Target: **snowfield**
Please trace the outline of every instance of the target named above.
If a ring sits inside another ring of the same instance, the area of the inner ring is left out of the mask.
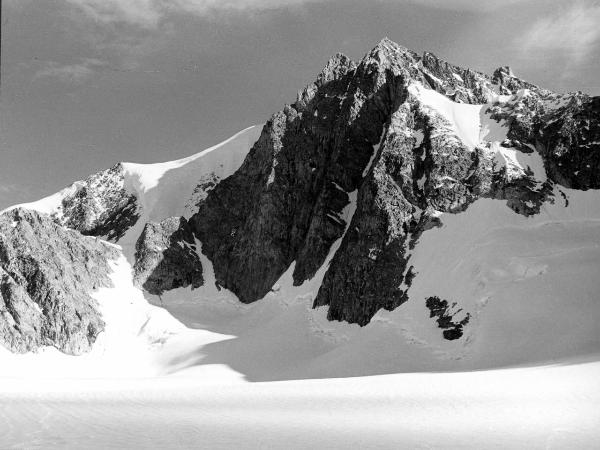
[[[326,308],[312,309],[312,304],[328,265],[342,240],[335,243],[326,262],[313,279],[296,288],[292,284],[293,263],[264,299],[249,305],[241,304],[230,291],[215,288],[213,267],[198,247],[206,284],[197,290],[179,289],[155,298],[134,287],[131,276],[133,246],[146,221],[189,213],[198,179],[224,178],[238,168],[261,130],[255,126],[206,151],[176,162],[147,165],[124,163],[128,188],[136,193],[142,205],[142,219],[121,239],[122,256],[113,263],[113,287],[95,291],[107,325],[91,353],[74,358],[49,348],[35,354],[16,355],[0,348],[0,449],[9,448],[328,448],[531,448],[535,449],[596,448],[600,435],[600,304],[595,280],[600,272],[600,197],[597,192],[566,190],[534,217],[517,215],[501,201],[481,198],[461,214],[440,214],[442,226],[424,232],[410,260],[418,275],[410,289],[411,300],[392,312],[380,311],[367,327],[328,321]],[[494,141],[489,148],[513,171],[531,168],[540,180],[544,171],[539,156],[499,148],[503,126],[487,119],[480,105],[461,105],[415,84],[411,92],[426,107],[437,110],[469,148],[479,145],[485,136]],[[425,297],[436,295],[472,316],[462,339],[447,341],[425,305]],[[28,206],[47,212],[54,212],[62,193]],[[341,217],[348,225],[356,207],[356,190]]]
[[[430,109],[440,115],[451,125],[451,129],[464,143],[471,151],[480,141],[480,112],[486,105],[475,105],[459,103],[452,101],[445,96],[432,89],[425,88],[421,83],[412,83],[408,88],[408,92],[418,99],[422,107]]]
[[[389,448],[584,449],[597,448],[600,398],[597,387],[600,374],[600,364],[595,362],[552,367],[460,373],[414,373],[372,377],[263,383],[232,382],[218,379],[225,370],[217,367],[210,373],[158,378],[126,379],[117,381],[95,380],[46,381],[34,383],[18,380],[3,381],[0,405],[1,448],[29,448],[195,448],[218,449],[233,448],[256,449],[354,448],[377,449]]]

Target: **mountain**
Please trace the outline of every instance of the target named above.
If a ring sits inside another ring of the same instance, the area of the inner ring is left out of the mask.
[[[385,39],[358,64],[341,55],[331,59],[314,84],[305,88],[294,104],[273,116],[242,166],[234,175],[216,186],[191,221],[207,256],[213,261],[218,282],[233,291],[244,303],[259,300],[294,261],[295,286],[313,277],[337,239],[342,239],[315,300],[315,306],[329,305],[329,318],[366,324],[380,308],[391,310],[408,300],[414,273],[410,261],[412,251],[424,230],[440,224],[439,213],[461,213],[480,197],[502,199],[517,213],[529,216],[538,213],[542,204],[553,199],[555,184],[582,189],[597,187],[597,147],[585,146],[598,138],[598,108],[590,98],[578,94],[565,99],[512,77],[502,68],[491,79],[481,74],[451,66],[430,54],[418,55]],[[341,213],[350,203],[355,211],[349,223],[341,218]],[[518,163],[517,152],[522,156],[523,164]],[[543,166],[548,165],[549,181]],[[243,198],[237,192],[248,192]]]
[[[0,316],[0,341],[14,351],[27,351],[46,344],[74,354],[89,349],[103,325],[92,295],[71,296],[69,277],[54,287],[34,282],[21,272],[37,271],[45,280],[70,271],[86,292],[107,284],[111,272],[100,260],[118,260],[121,251],[131,268],[131,280],[153,304],[177,304],[185,313],[177,317],[192,327],[215,316],[219,332],[246,330],[250,347],[234,348],[238,365],[251,356],[280,355],[278,371],[287,376],[298,369],[287,353],[304,360],[303,375],[353,373],[357,355],[363,370],[381,371],[486,367],[558,359],[597,352],[600,344],[596,275],[600,270],[600,124],[600,98],[578,93],[557,94],[516,77],[508,67],[500,67],[491,76],[452,65],[427,52],[420,55],[385,38],[359,62],[339,54],[330,59],[315,81],[299,92],[296,101],[273,115],[264,126],[247,128],[224,143],[185,159],[159,164],[119,163],[38,202],[13,207],[2,214],[3,230],[17,240],[32,241],[23,225],[10,230],[17,214],[54,246],[40,249],[39,262],[30,262],[28,251],[5,238],[0,243],[0,268],[7,273],[0,288],[5,305],[18,301],[21,318],[40,308],[38,324],[54,323],[56,312],[49,306],[65,302],[64,321],[68,325],[55,334],[43,332],[45,325],[20,325],[14,314]],[[222,318],[255,303],[244,319],[251,331]],[[64,344],[90,322],[94,331],[74,347]],[[97,279],[89,274],[89,264],[96,266]],[[253,365],[256,377],[266,375]]]

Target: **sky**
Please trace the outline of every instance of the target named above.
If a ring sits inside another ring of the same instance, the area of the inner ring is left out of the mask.
[[[3,0],[2,5],[2,49],[0,97],[0,208],[50,195],[74,181],[120,162],[160,162],[191,155],[223,140],[249,126],[263,123],[275,112],[295,100],[296,92],[312,81],[330,57],[339,51],[358,60],[385,36],[418,52],[429,51],[450,62],[489,73],[499,66],[510,65],[517,76],[556,91],[581,91],[600,96],[600,0],[499,0],[26,0]]]

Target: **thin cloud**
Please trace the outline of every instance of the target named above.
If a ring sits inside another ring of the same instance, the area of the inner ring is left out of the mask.
[[[106,67],[102,69],[122,71],[136,70],[140,65],[140,60],[157,48],[174,33],[173,22],[169,19],[179,15],[202,17],[211,17],[223,12],[246,12],[250,13],[298,6],[309,3],[325,2],[330,0],[59,0],[67,9],[69,17],[78,21],[83,21],[86,26],[91,23],[95,25],[85,37],[88,42],[93,42],[93,49],[111,55],[111,68]],[[93,59],[86,59],[73,64],[63,65],[50,63],[35,75],[35,79],[54,78],[65,82],[80,83],[96,73],[101,66],[109,65]]]
[[[79,9],[84,15],[98,23],[114,23],[121,22],[146,28],[153,28],[157,26],[163,15],[162,1],[154,0],[64,0],[69,4]]]
[[[177,9],[186,12],[194,13],[200,15],[205,15],[218,10],[261,10],[274,9],[300,5],[306,3],[319,1],[323,2],[327,0],[172,0],[170,3]]]
[[[530,0],[505,0],[501,1],[497,0],[407,0],[411,3],[434,8],[452,10],[483,12],[489,12],[518,3],[524,3],[532,1]]]
[[[102,24],[123,23],[149,29],[157,28],[164,17],[170,13],[179,14],[185,13],[200,16],[205,16],[216,12],[223,11],[266,10],[294,6],[306,3],[327,0],[63,0],[73,6],[90,19]]]
[[[33,0],[5,0],[5,5],[10,8],[18,10],[27,8],[28,7],[33,3]]]
[[[66,65],[61,65],[55,62],[48,63],[47,66],[36,73],[34,78],[38,79],[49,78],[55,78],[65,82],[69,82],[80,83],[95,73],[97,69],[105,65],[105,63],[97,59],[85,58],[80,61],[79,63]]]
[[[0,194],[9,194],[17,191],[18,189],[18,187],[14,184],[0,184]]]
[[[521,45],[524,54],[534,52],[558,52],[570,62],[574,64],[580,63],[593,51],[600,40],[600,6],[577,4],[567,11],[559,11],[555,15],[542,18],[535,22],[527,33],[516,41],[517,45]]]

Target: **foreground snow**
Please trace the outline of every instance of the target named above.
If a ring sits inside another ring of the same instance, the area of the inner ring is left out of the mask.
[[[4,380],[0,386],[0,448],[239,448],[328,448],[486,448],[579,449],[594,448],[600,435],[597,426],[600,421],[599,362],[562,366],[461,373],[416,373],[357,378],[260,383],[218,382],[220,367],[209,377],[195,373],[188,376],[112,381],[100,380],[55,381],[32,383],[21,380]]]

